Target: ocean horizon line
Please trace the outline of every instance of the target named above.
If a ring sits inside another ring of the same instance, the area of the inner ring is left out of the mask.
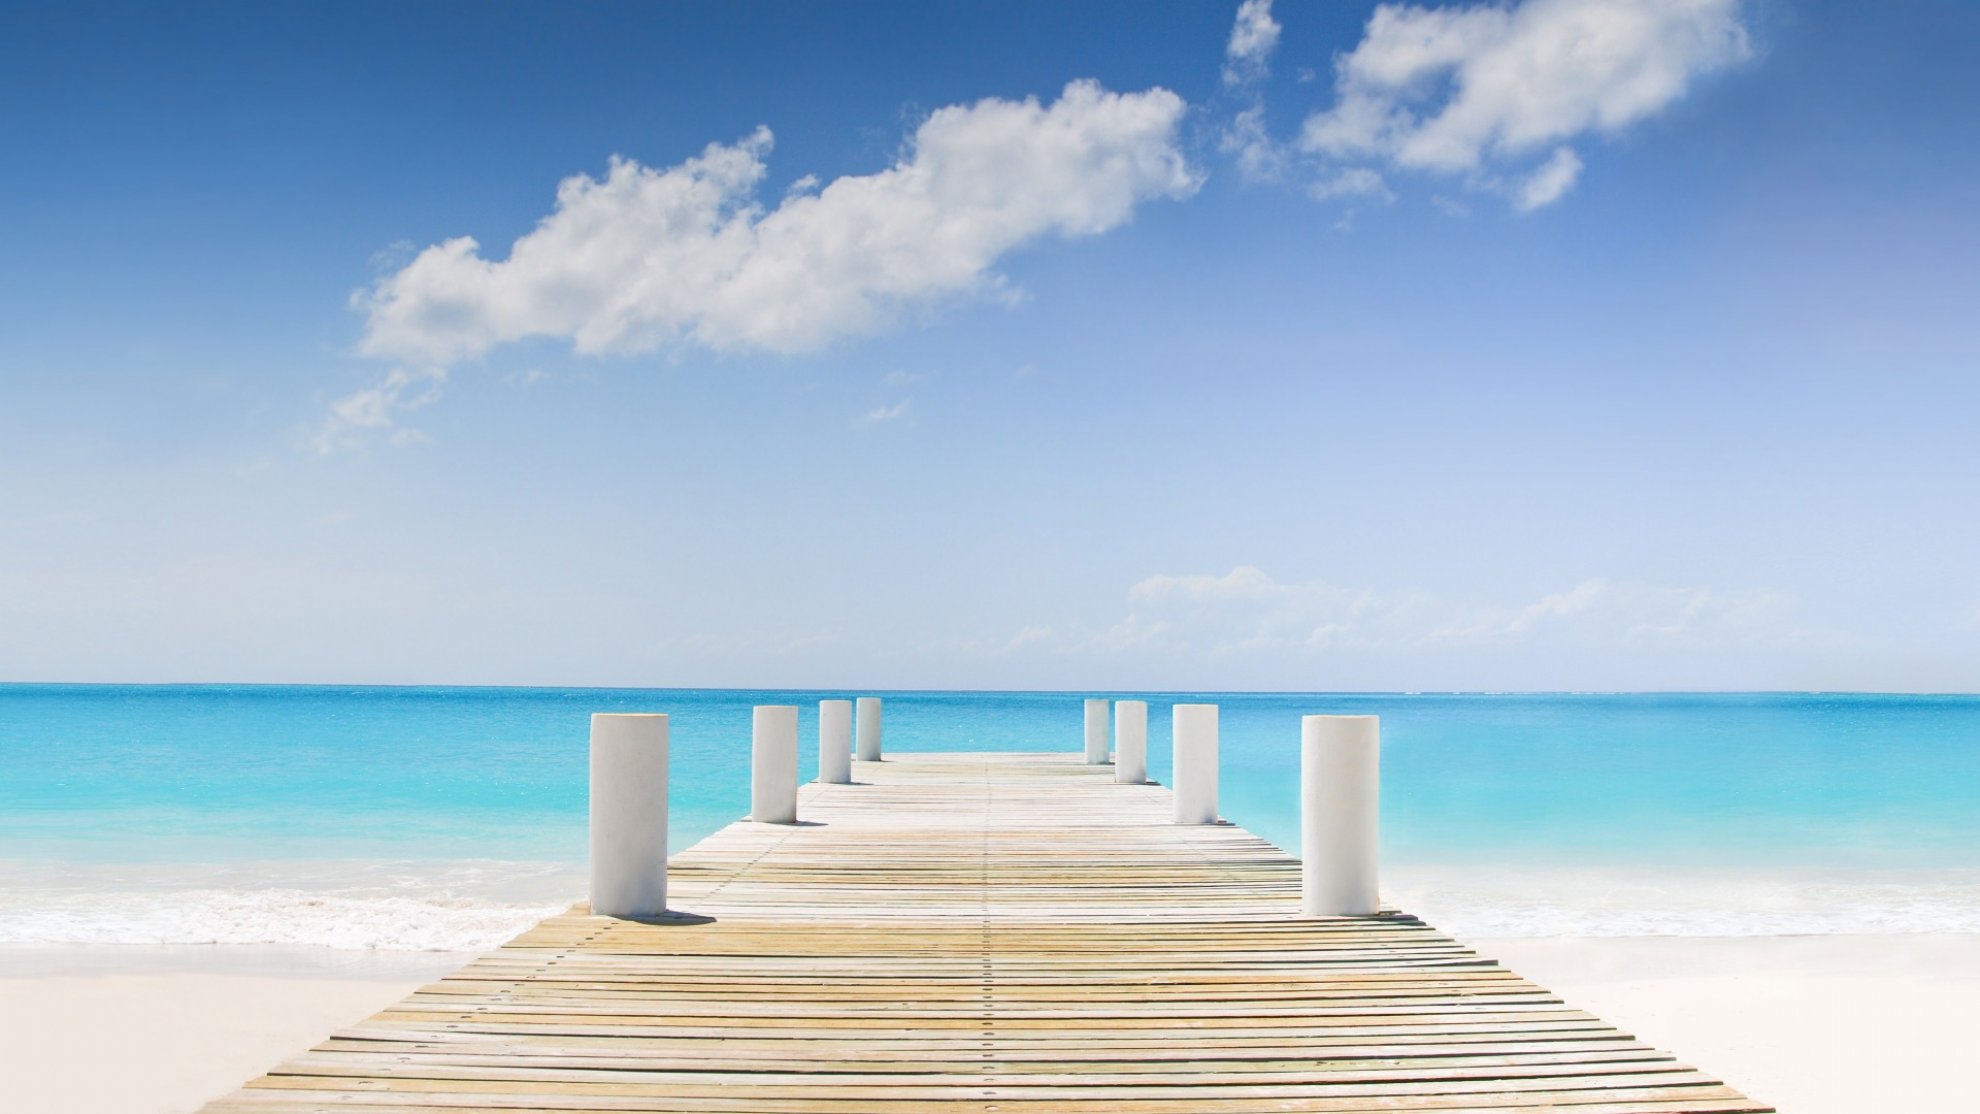
[[[445,691],[563,692],[792,693],[856,693],[874,695],[1066,696],[1071,697],[1212,696],[1228,695],[1249,697],[1310,696],[1366,698],[1393,697],[1796,697],[1877,697],[1980,698],[1980,690],[1734,688],[1716,689],[1468,689],[1256,689],[1234,688],[1047,688],[869,687],[790,685],[667,685],[420,682],[268,681],[198,681],[0,680],[0,689],[107,688],[172,689],[332,689],[370,691],[440,690]]]

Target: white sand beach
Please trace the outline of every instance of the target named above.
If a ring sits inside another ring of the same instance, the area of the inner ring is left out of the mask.
[[[1975,1035],[1971,1004],[1980,994],[1980,936],[1820,936],[1720,938],[1527,938],[1472,941],[1476,946],[1581,1007],[1720,1076],[1789,1114],[1855,1114],[1899,1105],[1950,1112],[1970,1102],[1970,1082],[1962,1074]],[[9,1081],[8,1109],[31,1114],[173,1114],[192,1110],[330,1033],[395,1001],[425,981],[466,961],[463,955],[373,952],[339,959],[274,949],[136,949],[121,961],[99,949],[46,949],[34,962],[49,974],[29,974],[18,957],[0,964],[0,1075]]]
[[[1980,1027],[1972,1011],[1980,993],[1980,936],[1889,935],[1885,936],[1552,938],[1494,939],[1469,942],[1571,1003],[1722,1077],[1729,1083],[1789,1114],[1854,1114],[1899,1108],[1947,1112],[1974,1108],[1969,1062]]]
[[[470,957],[448,953],[337,953],[279,948],[229,948],[96,948],[45,948],[0,952],[0,1079],[6,1080],[5,1109],[20,1114],[184,1114],[316,1043],[336,1028],[370,1015]]]

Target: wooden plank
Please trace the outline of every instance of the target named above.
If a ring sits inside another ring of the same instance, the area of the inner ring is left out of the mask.
[[[464,1114],[491,1111],[684,1111],[835,1114],[1241,1114],[1253,1111],[1413,1111],[1752,1114],[1770,1109],[1584,1013],[1407,915],[1310,919],[1297,916],[1298,863],[1238,826],[1175,827],[1162,787],[1114,785],[1110,767],[1086,767],[1076,755],[933,754],[855,765],[856,784],[803,787],[797,827],[735,823],[673,858],[670,890],[676,914],[648,921],[601,919],[576,906],[205,1108],[212,1114],[356,1110],[385,1114]]]

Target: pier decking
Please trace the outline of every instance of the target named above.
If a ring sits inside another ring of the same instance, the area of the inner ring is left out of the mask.
[[[1770,1109],[1616,1030],[1402,913],[1365,919],[1299,919],[1297,861],[1239,826],[1175,826],[1164,787],[1113,784],[1111,767],[1081,765],[1078,755],[905,754],[855,767],[856,784],[804,786],[798,826],[734,824],[672,859],[669,918],[647,922],[591,917],[580,905],[206,1107],[209,1114],[284,1114],[331,1110],[394,1114],[466,1114],[493,1110],[1071,1114],[1215,1114],[1258,1111],[1759,1112]]]

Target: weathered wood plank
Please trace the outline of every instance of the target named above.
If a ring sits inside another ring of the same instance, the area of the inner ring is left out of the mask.
[[[735,823],[673,859],[670,890],[677,915],[645,922],[599,918],[576,906],[209,1106],[209,1114],[274,1114],[353,1109],[382,1114],[465,1114],[490,1111],[683,1111],[836,1114],[1237,1114],[1255,1111],[1413,1111],[1750,1114],[1770,1109],[1585,1014],[1407,915],[1303,920],[1297,914],[1298,863],[1237,826],[1174,827],[1161,786],[1122,786],[1070,755],[907,755],[855,768],[856,785],[804,787],[800,827]]]

